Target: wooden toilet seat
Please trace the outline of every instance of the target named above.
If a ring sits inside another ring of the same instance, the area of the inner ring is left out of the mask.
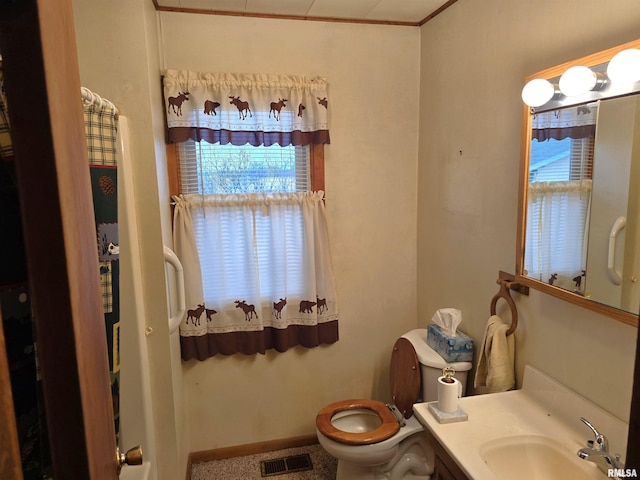
[[[364,445],[376,443],[390,438],[400,430],[400,425],[385,403],[373,400],[358,399],[336,402],[328,405],[321,409],[316,418],[316,426],[323,435],[337,442],[350,445]],[[391,358],[391,387],[394,403],[402,415],[406,418],[411,417],[413,404],[418,400],[420,394],[421,382],[420,364],[413,346],[407,338],[400,338],[395,343]],[[370,431],[358,433],[348,432],[340,430],[332,424],[332,419],[337,413],[353,409],[365,409],[375,412],[383,423],[377,428]]]
[[[376,443],[389,438],[399,431],[400,427],[399,423],[389,409],[386,404],[378,401],[365,399],[353,399],[333,403],[326,406],[320,410],[316,418],[316,425],[319,431],[327,437],[337,442],[350,445],[364,445]],[[332,418],[338,413],[347,410],[353,410],[356,409],[365,409],[374,412],[380,419],[382,423],[379,427],[370,431],[357,433],[340,430],[335,427],[332,423]]]

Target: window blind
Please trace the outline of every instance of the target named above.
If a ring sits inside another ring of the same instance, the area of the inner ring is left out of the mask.
[[[544,141],[533,140],[531,144],[530,157],[530,182],[528,191],[527,232],[525,255],[525,269],[529,276],[573,290],[576,277],[580,277],[585,267],[585,246],[591,194],[594,150],[594,135],[581,138],[572,138],[568,137],[558,140],[551,138]]]
[[[179,167],[181,190],[182,194],[231,194],[254,193],[288,193],[310,191],[310,146],[284,146],[274,145],[270,147],[246,145],[241,146],[213,144],[203,141],[197,142],[191,140],[178,144]]]
[[[205,299],[214,304],[229,303],[248,296],[250,292],[259,291],[261,299],[277,298],[277,292],[286,291],[302,295],[304,287],[304,269],[310,267],[302,261],[304,238],[300,204],[279,205],[276,216],[275,210],[244,208],[238,206],[238,195],[249,194],[281,194],[305,192],[311,190],[310,173],[310,146],[242,146],[213,144],[190,140],[177,145],[178,151],[181,192],[185,194],[223,195],[215,200],[218,207],[215,211],[205,208],[193,210],[194,233],[199,250]],[[216,245],[217,254],[212,254],[211,245]],[[275,196],[269,201],[283,204]],[[248,214],[254,219],[250,222],[245,219]]]
[[[574,139],[568,137],[561,140],[549,139],[542,142],[535,140],[531,142],[530,159],[530,182],[559,181],[592,179],[594,150],[594,136],[584,138]]]

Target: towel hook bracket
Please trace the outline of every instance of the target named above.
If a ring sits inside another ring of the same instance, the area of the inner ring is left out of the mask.
[[[496,283],[500,285],[501,283],[506,282],[509,289],[517,292],[523,295],[529,296],[529,286],[518,283],[515,280],[515,275],[503,271],[499,271],[498,280],[497,278]]]
[[[512,298],[509,291],[513,290],[525,295],[529,295],[529,287],[516,283],[514,275],[499,270],[499,275],[496,283],[500,285],[500,289],[496,295],[491,299],[490,310],[491,315],[496,315],[496,306],[498,299],[503,298],[507,303],[511,312],[511,325],[505,334],[510,335],[516,330],[518,321],[518,315],[515,303]]]

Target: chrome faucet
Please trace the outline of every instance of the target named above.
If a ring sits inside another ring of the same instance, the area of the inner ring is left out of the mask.
[[[613,455],[609,453],[609,447],[607,438],[602,434],[586,419],[582,417],[580,419],[585,425],[591,429],[596,439],[587,441],[587,448],[580,449],[577,453],[579,458],[595,463],[605,474],[609,474],[609,470],[614,469],[624,469],[624,465],[620,460],[620,454]]]

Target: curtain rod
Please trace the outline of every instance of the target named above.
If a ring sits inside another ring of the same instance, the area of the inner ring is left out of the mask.
[[[119,110],[113,103],[108,100],[101,97],[99,95],[84,87],[81,87],[81,95],[83,101],[97,106],[111,108],[115,114],[120,114]]]

